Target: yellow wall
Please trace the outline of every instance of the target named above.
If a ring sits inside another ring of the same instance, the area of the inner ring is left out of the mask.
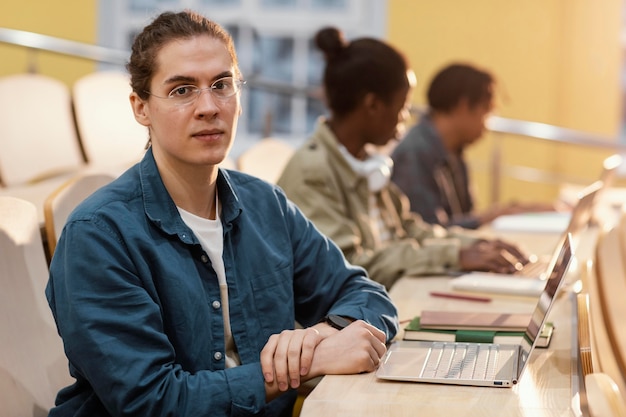
[[[388,40],[406,53],[416,72],[419,84],[415,94],[416,103],[423,104],[427,84],[436,71],[444,65],[455,60],[469,61],[489,69],[496,75],[499,85],[498,114],[504,117],[546,123],[613,137],[617,137],[620,121],[621,98],[620,73],[622,64],[620,38],[622,0],[605,0],[601,2],[582,0],[528,0],[512,2],[497,0],[439,0],[389,0]],[[503,141],[502,155],[506,164],[526,165],[571,177],[596,179],[599,173],[601,160],[611,152],[604,150],[591,150],[577,146],[562,146],[526,138],[507,138]],[[556,195],[558,186],[537,186],[524,181],[504,180],[501,199],[551,199]],[[487,137],[467,153],[473,167],[485,167],[496,139],[492,134]],[[484,170],[474,169],[473,177],[480,190],[478,196],[480,206],[490,200],[488,175]]]
[[[389,0],[388,40],[406,52],[417,74],[419,83],[414,100],[422,105],[426,84],[438,68],[453,60],[467,60],[490,69],[498,77],[500,88],[498,113],[504,117],[541,122],[616,137],[620,122],[621,102],[620,71],[622,66],[620,41],[622,0],[605,0],[598,2],[583,0],[527,0],[514,2],[498,0]],[[29,31],[87,43],[94,43],[97,35],[97,2],[93,0],[67,0],[60,2],[44,0],[0,1],[0,27]],[[506,138],[501,141],[504,161],[508,164],[529,166],[576,178],[594,178],[598,175],[600,160],[611,152],[604,150],[591,150],[577,146],[561,146],[525,138]],[[89,61],[42,52],[28,52],[20,47],[0,44],[0,76],[26,71],[31,63],[36,64],[38,72],[58,78],[70,85],[79,77],[94,70],[96,65]],[[473,179],[478,188],[478,203],[483,206],[494,196],[489,193],[490,179],[487,169],[490,155],[497,138],[489,134],[467,153],[473,168]],[[552,199],[557,193],[557,186],[539,186],[528,182],[506,179],[503,184],[501,199]]]
[[[88,43],[95,43],[97,35],[96,16],[98,3],[94,0],[65,0],[61,1],[39,0],[25,0],[9,1],[0,1],[0,27],[33,32],[79,42]],[[57,78],[70,85],[79,77],[94,70],[95,64],[90,61],[43,52],[29,52],[24,48],[0,43],[0,76],[28,71],[31,65],[37,65],[37,72]]]

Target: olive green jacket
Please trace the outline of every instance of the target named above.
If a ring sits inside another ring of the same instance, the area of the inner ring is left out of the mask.
[[[391,181],[377,196],[382,203],[381,212],[383,218],[392,230],[391,240],[381,244],[375,238],[374,231],[370,223],[368,206],[369,190],[366,178],[359,176],[340,153],[336,138],[323,119],[320,119],[315,132],[293,156],[286,166],[278,182],[288,196],[320,230],[337,244],[351,263],[365,267],[371,278],[390,288],[395,281],[402,276],[443,274],[458,269],[459,247],[476,240],[469,232],[463,234],[454,229],[445,229],[440,226],[427,224],[417,215],[409,211],[409,200]]]

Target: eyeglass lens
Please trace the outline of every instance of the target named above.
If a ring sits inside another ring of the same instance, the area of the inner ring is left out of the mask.
[[[177,104],[187,104],[196,100],[204,90],[208,90],[216,98],[223,99],[232,97],[239,91],[243,82],[232,77],[224,77],[213,82],[210,87],[205,88],[201,88],[191,85],[187,85],[179,86],[174,89],[168,94],[168,98],[172,100]]]

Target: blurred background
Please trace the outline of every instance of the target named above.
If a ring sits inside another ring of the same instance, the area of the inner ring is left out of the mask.
[[[319,88],[323,61],[311,42],[316,30],[331,24],[343,30],[348,38],[371,36],[386,39],[406,54],[419,80],[412,99],[418,108],[424,106],[426,85],[437,70],[452,61],[467,61],[489,70],[497,77],[497,108],[484,139],[469,149],[468,155],[479,208],[495,201],[520,200],[553,200],[565,184],[588,184],[600,175],[603,159],[614,153],[626,153],[624,129],[624,65],[625,25],[623,0],[586,1],[582,0],[527,0],[519,2],[492,0],[249,0],[67,0],[58,3],[46,0],[1,1],[0,7],[0,51],[0,76],[33,71],[56,78],[70,86],[87,73],[116,68],[122,70],[134,34],[162,10],[195,9],[224,25],[234,37],[242,69],[248,84],[242,98],[244,108],[233,153],[235,157],[263,137],[277,137],[298,146],[307,136],[319,116],[324,114]],[[23,37],[14,41],[15,30],[106,48],[108,59],[93,59],[56,52],[54,43],[51,48],[26,46]],[[626,173],[620,173],[617,184],[622,184]]]

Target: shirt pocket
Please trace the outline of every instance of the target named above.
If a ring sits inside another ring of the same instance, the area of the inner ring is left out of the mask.
[[[294,324],[293,270],[291,265],[284,265],[271,272],[257,275],[251,280],[252,294],[252,299],[255,305],[256,316],[260,323],[259,324],[264,331],[271,333],[277,333],[286,328],[293,328]]]

